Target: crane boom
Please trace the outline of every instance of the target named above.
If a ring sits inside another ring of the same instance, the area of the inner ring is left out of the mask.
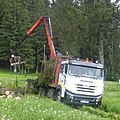
[[[50,54],[51,58],[55,58],[56,56],[55,49],[53,44],[53,40],[51,39],[53,39],[52,30],[51,24],[50,17],[46,16],[41,16],[34,24],[26,33],[25,36],[24,36],[19,44],[17,44],[13,50],[14,51],[20,46],[31,33],[42,23],[40,22],[44,22],[44,24],[47,36],[48,40],[49,50],[50,48]]]

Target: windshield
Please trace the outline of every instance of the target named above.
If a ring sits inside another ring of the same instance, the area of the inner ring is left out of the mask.
[[[83,77],[83,76],[87,77],[98,78],[98,79],[102,77],[103,76],[102,73],[102,69],[90,67],[84,66],[73,65],[69,65],[69,68],[68,73],[71,75],[75,76],[79,76]]]

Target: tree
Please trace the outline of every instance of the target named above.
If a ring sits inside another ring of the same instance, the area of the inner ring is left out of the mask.
[[[77,35],[75,37],[75,34],[79,34],[78,32],[79,32],[77,28],[76,19],[70,14],[74,14],[72,10],[73,10],[74,5],[72,1],[68,0],[69,1],[62,0],[60,1],[56,1],[56,4],[51,8],[52,12],[51,11],[53,29],[54,37],[58,39],[62,45],[62,50],[70,52],[68,53],[73,55],[77,53],[76,52],[78,48],[79,47],[77,43],[79,38],[79,36]]]
[[[28,0],[30,1],[24,0],[7,0],[5,1],[1,0],[0,3],[1,4],[0,9],[1,10],[0,17],[0,60],[8,60],[11,51],[15,45],[19,43],[26,32],[39,18],[42,15],[46,15],[51,16],[52,25],[55,48],[61,51],[66,51],[73,56],[83,58],[81,59],[89,58],[92,60],[99,59],[100,62],[103,63],[109,74],[113,74],[118,75],[119,71],[120,72],[119,68],[120,64],[119,65],[120,56],[119,51],[120,51],[119,47],[120,41],[119,42],[120,26],[120,11],[119,7],[112,3],[108,0],[66,0],[55,0],[51,3],[47,0],[46,1],[40,0]],[[45,46],[46,55],[49,56],[49,49],[46,36],[45,30],[42,23],[27,39],[27,40],[18,47],[14,54],[20,55],[23,60],[27,61],[27,65],[28,69],[32,69],[36,66],[36,72],[38,72],[38,67],[42,60],[43,62],[44,44]]]

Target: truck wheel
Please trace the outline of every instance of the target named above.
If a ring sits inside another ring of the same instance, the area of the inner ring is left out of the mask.
[[[60,90],[56,90],[56,99],[55,100],[59,102],[62,102],[61,93],[61,91]]]
[[[53,97],[54,89],[49,89],[47,93],[47,96],[52,99],[53,99]]]

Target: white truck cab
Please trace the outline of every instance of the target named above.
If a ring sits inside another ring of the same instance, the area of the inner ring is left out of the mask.
[[[88,62],[82,61],[72,60],[68,60],[66,61],[62,61],[60,71],[58,83],[58,87],[56,87],[60,89],[60,98],[64,100],[66,103],[73,104],[91,105],[92,106],[100,106],[101,104],[104,87],[104,74],[103,65],[99,63]]]

